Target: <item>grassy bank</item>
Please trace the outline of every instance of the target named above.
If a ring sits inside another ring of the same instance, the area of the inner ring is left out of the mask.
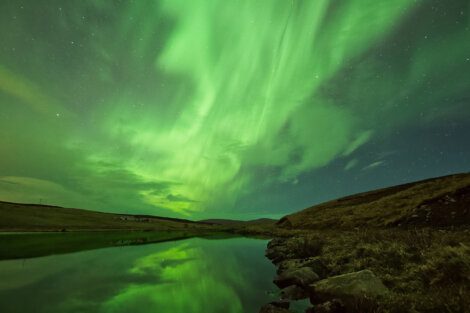
[[[357,299],[357,312],[468,312],[470,308],[470,235],[469,229],[439,230],[424,228],[409,230],[365,230],[336,232],[330,231],[317,232],[313,231],[298,235],[297,244],[293,244],[291,248],[296,257],[303,258],[318,256],[328,270],[328,277],[368,269],[374,272],[391,291],[389,295],[374,302]]]
[[[333,293],[330,298],[315,302],[316,295],[315,284],[295,283],[303,297],[311,297],[313,305],[309,312],[329,313],[362,312],[378,313],[421,312],[431,313],[454,312],[470,312],[470,174],[458,174],[362,193],[323,203],[284,217],[271,228],[260,229],[256,227],[244,228],[244,232],[256,234],[265,231],[276,239],[272,241],[273,247],[268,248],[268,255],[278,268],[279,277],[293,274],[296,282],[295,271],[307,265],[313,270],[324,269],[319,280],[332,282],[337,278],[367,270],[371,271],[388,290],[387,294],[379,297],[369,297],[366,292],[346,295],[349,291]],[[363,281],[359,287],[367,289],[367,281]],[[352,287],[356,282],[350,281]]]

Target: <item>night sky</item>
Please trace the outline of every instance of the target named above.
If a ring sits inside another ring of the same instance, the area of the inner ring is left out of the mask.
[[[250,219],[261,217],[278,217],[322,201],[358,192],[416,180],[470,170],[470,1],[466,0],[308,0],[166,0],[158,1],[36,0],[22,1],[0,0],[0,200],[50,204],[116,212],[141,213],[198,219],[209,217]]]

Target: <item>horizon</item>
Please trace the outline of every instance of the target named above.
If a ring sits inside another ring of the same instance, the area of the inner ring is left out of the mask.
[[[435,0],[425,2],[402,0],[364,4],[363,0],[352,0],[344,4],[328,0],[305,2],[276,0],[255,2],[247,0],[203,1],[164,0],[131,2],[62,1],[50,0],[46,6],[36,1],[22,2],[7,0],[0,3],[0,176],[0,201],[52,205],[123,214],[140,214],[197,220],[210,218],[225,219],[280,217],[325,201],[372,190],[470,170],[470,8],[466,0],[445,3]]]
[[[301,209],[290,210],[286,213],[282,213],[267,215],[259,215],[259,213],[250,213],[242,215],[238,215],[237,217],[229,216],[221,219],[219,216],[208,216],[197,219],[192,219],[190,218],[186,219],[182,217],[181,220],[187,220],[193,222],[198,222],[208,220],[246,221],[251,221],[259,219],[267,219],[278,220],[290,214],[299,212],[305,209],[332,201],[338,200],[361,194],[404,185],[422,182],[429,180],[442,178],[452,176],[470,174],[470,172],[460,172],[458,173],[454,173],[442,176],[425,178],[417,181],[407,182],[403,184],[397,185],[384,186],[380,188],[372,190],[359,191],[358,193],[343,195],[337,198],[332,199],[328,199],[322,202],[314,203],[307,207],[299,208]],[[4,201],[0,198],[0,203],[6,203],[22,205],[36,206],[53,207],[69,209],[76,209],[104,213],[125,215],[148,216],[159,218],[173,218],[175,217],[160,215],[151,215],[143,213],[133,212],[134,213],[106,211],[95,209],[97,210],[80,207],[66,207],[44,203],[25,203]],[[255,218],[249,218],[249,216],[255,216]]]

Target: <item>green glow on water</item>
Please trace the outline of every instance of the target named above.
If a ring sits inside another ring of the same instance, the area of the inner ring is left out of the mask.
[[[22,260],[0,261],[0,302],[5,312],[99,312],[105,313],[118,312],[172,312],[176,313],[197,312],[229,312],[233,313],[254,312],[271,299],[267,292],[274,289],[272,282],[274,268],[263,255],[266,241],[246,239],[211,240],[191,239],[189,240],[130,247],[110,248],[70,254]]]

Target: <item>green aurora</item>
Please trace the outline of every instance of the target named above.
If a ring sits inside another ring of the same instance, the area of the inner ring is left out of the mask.
[[[71,1],[47,0],[7,1],[0,5],[0,200],[44,203],[117,212],[146,213],[169,216],[251,218],[261,216],[275,216],[304,207],[320,200],[394,183],[469,169],[470,91],[470,6],[468,1],[399,0],[381,1],[351,0],[259,0]]]

